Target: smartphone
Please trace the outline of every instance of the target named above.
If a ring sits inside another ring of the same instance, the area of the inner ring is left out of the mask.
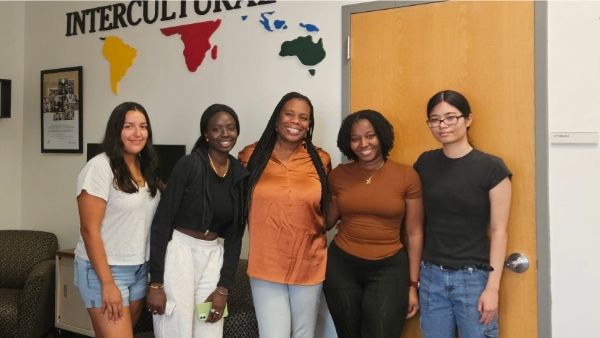
[[[212,308],[212,302],[206,302],[197,305],[197,316],[198,320],[202,321],[206,321],[208,317]],[[226,304],[222,318],[223,317],[227,317],[228,315],[228,311],[227,304]]]

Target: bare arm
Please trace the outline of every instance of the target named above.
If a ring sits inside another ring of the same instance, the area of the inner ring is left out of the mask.
[[[77,198],[80,220],[80,230],[86,249],[88,257],[102,285],[102,300],[101,315],[108,311],[108,320],[116,322],[123,317],[123,300],[120,292],[114,281],[110,268],[107,261],[104,244],[100,235],[100,229],[102,221],[104,217],[107,202],[101,198],[88,194],[84,189]]]
[[[337,196],[335,196],[331,195],[328,207],[326,220],[325,221],[325,230],[328,231],[332,229],[338,221],[340,217],[340,215],[337,203]]]
[[[405,220],[407,235],[407,245],[409,265],[409,275],[411,281],[419,281],[420,265],[423,248],[423,233],[424,211],[422,198],[418,198],[416,199],[406,199],[406,213]],[[409,307],[407,315],[407,318],[414,316],[417,312],[419,308],[417,289],[410,287],[409,290]]]
[[[486,287],[479,300],[478,308],[481,315],[480,321],[486,325],[496,316],[498,307],[498,295],[503,268],[507,245],[507,230],[511,199],[511,183],[509,178],[506,178],[489,192],[491,208],[490,225],[490,264],[494,270],[490,272]]]

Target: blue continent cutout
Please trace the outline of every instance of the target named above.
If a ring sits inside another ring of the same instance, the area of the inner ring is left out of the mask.
[[[287,29],[287,26],[284,20],[275,20],[274,23],[275,28],[278,29]]]
[[[259,20],[259,21],[263,26],[266,30],[272,32],[273,30],[270,25],[269,19],[265,16],[267,15],[271,15],[276,12],[272,11],[270,12],[265,12],[261,13],[262,20]]]
[[[248,15],[245,15],[241,16],[242,20],[245,21],[248,17]]]
[[[300,23],[299,25],[304,28],[309,32],[318,32],[319,30],[320,29],[316,26],[312,24],[306,24]]]

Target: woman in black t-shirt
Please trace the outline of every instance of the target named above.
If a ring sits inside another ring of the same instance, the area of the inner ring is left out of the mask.
[[[428,124],[435,139],[442,143],[442,148],[423,153],[414,165],[421,178],[426,219],[425,244],[420,275],[420,291],[421,327],[425,338],[455,338],[457,326],[461,338],[498,337],[497,313],[499,288],[507,242],[507,227],[511,198],[511,173],[501,159],[475,149],[469,144],[467,132],[473,120],[469,104],[464,96],[454,91],[446,90],[436,94],[429,100],[427,108]]]

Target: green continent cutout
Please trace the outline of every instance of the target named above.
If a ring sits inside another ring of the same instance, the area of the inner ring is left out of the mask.
[[[296,56],[303,65],[313,66],[321,62],[326,57],[326,53],[323,47],[323,43],[322,38],[315,43],[313,43],[311,35],[304,37],[299,37],[291,41],[286,41],[282,43],[279,55],[284,57],[287,56]]]

